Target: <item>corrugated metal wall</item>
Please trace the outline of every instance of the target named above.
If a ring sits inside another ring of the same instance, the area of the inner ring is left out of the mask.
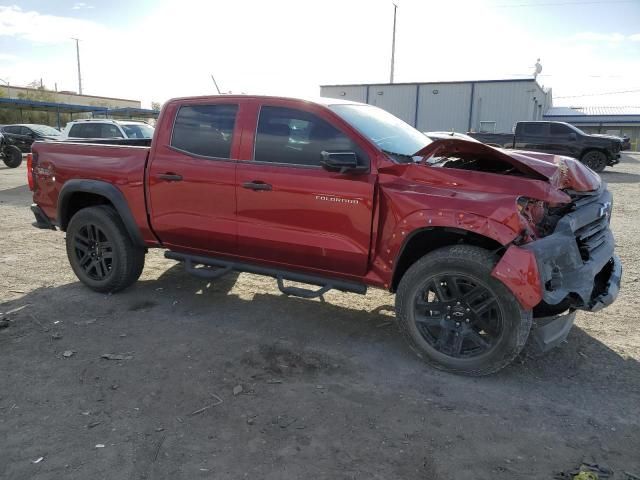
[[[379,107],[389,112],[413,126],[415,120],[416,98],[416,85],[371,85],[369,91],[369,104]]]
[[[465,132],[471,129],[479,131],[482,126],[492,129],[496,132],[511,132],[516,121],[531,120],[542,120],[545,111],[551,100],[534,80],[526,81],[467,82],[449,83],[397,84],[345,86],[321,86],[321,95],[325,97],[338,98],[372,104],[387,110],[422,131],[451,131]]]
[[[424,84],[419,87],[419,108],[416,128],[422,131],[449,131],[466,132],[468,128],[469,116],[469,108],[471,97],[472,87],[471,83],[461,83],[457,84]]]
[[[320,95],[324,97],[342,99],[364,103],[367,103],[367,86],[322,86]]]

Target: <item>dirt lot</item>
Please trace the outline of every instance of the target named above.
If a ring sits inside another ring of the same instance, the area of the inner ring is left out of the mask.
[[[332,292],[322,302],[281,296],[273,280],[245,274],[210,284],[191,277],[159,252],[150,252],[141,281],[125,292],[111,296],[94,293],[79,284],[66,261],[63,233],[33,229],[24,166],[13,171],[0,166],[0,311],[10,324],[0,332],[0,478],[7,479],[373,479],[550,479],[584,460],[607,465],[616,472],[614,479],[626,479],[625,471],[640,476],[640,245],[640,155],[627,155],[623,163],[603,175],[615,194],[613,225],[625,271],[622,292],[616,304],[599,314],[580,314],[567,344],[541,358],[525,358],[496,375],[476,380],[432,371],[412,355],[395,329],[391,295],[373,290],[366,297]],[[105,354],[123,355],[119,361],[100,358]]]

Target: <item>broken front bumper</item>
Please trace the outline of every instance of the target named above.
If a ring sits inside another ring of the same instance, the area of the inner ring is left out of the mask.
[[[603,183],[602,188],[593,194],[580,197],[575,203],[575,210],[562,217],[551,235],[521,246],[511,245],[491,273],[510,289],[524,307],[530,309],[542,301],[550,305],[566,304],[568,308],[596,311],[612,303],[617,297],[621,281],[622,269],[619,258],[614,254],[614,238],[609,226],[612,201],[612,196]]]

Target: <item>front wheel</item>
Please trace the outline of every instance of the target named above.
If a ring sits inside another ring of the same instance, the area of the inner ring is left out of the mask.
[[[593,150],[584,154],[581,160],[583,163],[594,171],[598,173],[603,172],[607,165],[607,156],[602,152]]]
[[[396,313],[401,331],[417,355],[432,366],[450,372],[475,376],[491,374],[506,366],[520,353],[526,342],[532,323],[531,310],[524,310],[506,286],[490,275],[497,259],[490,251],[474,246],[458,245],[439,249],[427,254],[411,266],[403,276],[396,295]]]
[[[16,147],[12,145],[5,146],[4,156],[3,160],[6,166],[10,168],[16,168],[20,166],[22,162],[22,154],[20,150]]]
[[[145,249],[133,243],[116,211],[108,206],[97,206],[82,209],[74,215],[69,223],[66,234],[66,248],[69,261],[74,272],[79,279],[90,288],[99,292],[114,292],[124,289],[136,281],[140,276],[144,267]]]

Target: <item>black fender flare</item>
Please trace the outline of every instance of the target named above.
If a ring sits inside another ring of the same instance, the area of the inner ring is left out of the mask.
[[[108,200],[114,207],[121,219],[132,241],[139,246],[144,247],[145,245],[144,241],[126,200],[123,194],[117,187],[110,183],[98,180],[78,179],[71,179],[64,183],[58,198],[57,213],[57,217],[60,229],[65,231],[70,220],[68,216],[67,212],[72,194],[80,192],[93,194],[101,196]]]

